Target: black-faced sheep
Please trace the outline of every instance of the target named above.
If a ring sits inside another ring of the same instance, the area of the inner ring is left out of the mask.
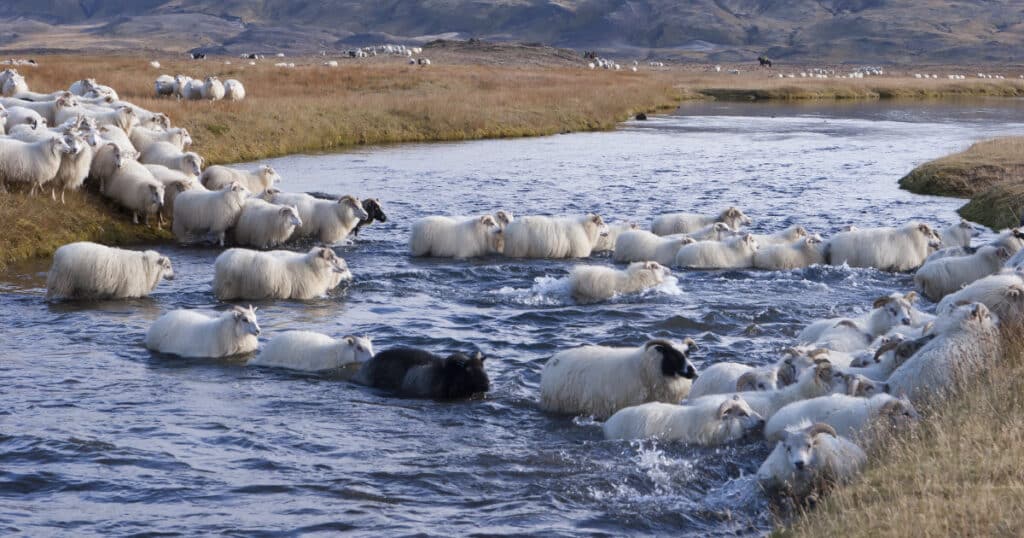
[[[246,308],[235,307],[216,316],[210,316],[191,310],[175,310],[167,313],[156,320],[147,332],[145,339],[145,346],[152,351],[189,358],[220,358],[253,352],[258,348],[258,337],[261,331],[256,318],[256,307],[250,306]]]
[[[740,269],[753,267],[754,255],[760,246],[750,233],[739,237],[735,237],[723,242],[699,242],[683,246],[678,252],[673,266],[691,269]]]
[[[669,269],[656,262],[634,262],[624,270],[595,266],[577,266],[570,272],[569,283],[571,295],[577,301],[582,303],[604,301],[618,294],[634,293],[660,285],[672,273]]]
[[[504,229],[505,246],[504,256],[514,258],[581,258],[590,256],[601,234],[607,233],[607,227],[601,217],[594,214],[579,217],[556,217],[530,216],[518,218]]]
[[[649,402],[677,403],[688,395],[692,381],[698,377],[697,371],[688,358],[688,353],[697,346],[693,340],[687,338],[681,346],[665,340],[651,340],[642,346],[618,348],[601,346],[585,346],[557,353],[545,364],[541,376],[541,406],[544,410],[559,413],[592,415],[600,419],[606,418],[623,408]]]
[[[914,270],[921,266],[927,257],[941,246],[941,238],[929,225],[921,223],[910,223],[900,228],[882,228],[866,229],[839,233],[829,240],[826,250],[826,259],[829,264],[836,265],[847,264],[852,267],[872,267],[883,271],[902,272]]]
[[[1005,247],[985,246],[978,249],[972,256],[948,257],[926,263],[917,271],[914,278],[915,282],[926,297],[933,301],[939,301],[945,296],[959,290],[964,286],[987,276],[998,273],[1010,258],[1010,253]]]
[[[47,298],[56,300],[134,298],[147,296],[164,279],[173,279],[174,275],[170,260],[154,251],[132,251],[113,248],[89,242],[78,242],[64,245],[56,250],[47,279]]]
[[[612,415],[603,426],[605,439],[638,439],[653,438],[661,440],[708,446],[719,445],[735,441],[761,430],[766,422],[738,395],[719,404],[693,405],[679,405],[655,402],[625,408]]]
[[[410,253],[414,256],[469,258],[501,253],[503,233],[493,216],[486,215],[460,220],[449,217],[433,216],[420,219],[413,223],[410,241]]]
[[[383,223],[387,222],[387,217],[383,210],[381,202],[375,198],[367,198],[362,200],[362,206],[367,214],[366,218],[360,220],[351,233],[353,236],[357,236],[361,228],[365,226],[369,226],[372,222],[377,221]]]
[[[784,439],[778,443],[758,470],[757,477],[761,486],[772,496],[791,496],[801,500],[814,492],[824,490],[835,484],[848,482],[861,471],[867,462],[867,457],[863,450],[847,438],[838,436],[833,428],[826,424],[802,424],[786,430]]]
[[[490,388],[490,382],[484,367],[485,356],[478,352],[470,356],[457,352],[444,359],[425,350],[407,348],[394,348],[380,352],[363,364],[353,381],[371,387],[393,391],[402,396],[448,400],[467,398],[486,393]]]
[[[351,274],[344,259],[340,258],[329,248],[314,247],[308,253],[295,253],[288,251],[278,251],[262,252],[238,248],[229,249],[218,256],[214,264],[215,274],[213,286],[215,296],[221,300],[244,299],[258,300],[265,299],[290,299],[307,300],[323,295],[344,280],[351,280]]]
[[[367,337],[348,336],[338,339],[322,334],[308,331],[287,331],[273,337],[255,358],[249,361],[247,365],[290,369],[311,372],[319,372],[344,368],[349,365],[363,363],[375,356],[371,340]]]
[[[718,222],[726,223],[733,231],[739,231],[742,226],[751,224],[751,219],[744,214],[739,208],[731,207],[723,211],[717,216],[709,216],[697,214],[678,213],[661,215],[653,220],[651,232],[662,236],[683,233],[690,233]]]

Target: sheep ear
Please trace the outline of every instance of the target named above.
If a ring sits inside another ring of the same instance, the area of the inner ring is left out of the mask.
[[[287,215],[292,209],[292,206],[284,206],[279,210],[279,214],[283,215]]]
[[[1024,287],[1018,285],[1014,285],[1009,287],[1005,293],[1006,297],[1015,299],[1024,296]]]
[[[333,251],[327,248],[321,248],[321,250],[319,254],[320,257],[325,259],[329,259],[333,256]]]
[[[756,389],[756,377],[753,373],[748,371],[742,375],[737,379],[735,390],[739,392],[742,392]]]
[[[725,417],[734,404],[734,399],[727,399],[721,403],[718,409],[717,413],[719,418]]]
[[[591,214],[590,216],[590,220],[596,224],[600,224],[604,222],[602,219],[599,215],[595,214]]]
[[[835,429],[830,425],[826,423],[816,423],[812,425],[808,431],[808,436],[815,437],[816,435],[824,433],[832,436],[838,438],[838,435]]]
[[[696,351],[700,349],[697,343],[691,338],[685,338],[682,343],[685,352],[690,353],[688,352]]]
[[[355,340],[353,337],[349,336],[345,338],[345,340],[348,345],[355,345]]]
[[[909,302],[913,303],[917,301],[919,297],[918,293],[915,291],[910,291],[904,295],[904,299]]]
[[[924,223],[918,225],[918,229],[922,232],[928,234],[926,233],[931,233],[931,228],[926,224],[922,224]]]
[[[874,308],[879,308],[883,307],[890,302],[891,298],[887,296],[886,297],[882,297],[875,300],[872,306]],[[915,293],[914,291],[910,293]]]

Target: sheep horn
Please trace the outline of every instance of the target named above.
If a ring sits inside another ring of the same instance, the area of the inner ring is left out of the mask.
[[[873,304],[873,308],[880,308],[887,304],[891,301],[891,297],[885,296],[887,297],[882,297],[875,300]]]
[[[880,357],[885,354],[885,353],[894,349],[902,343],[901,341],[897,341],[889,341],[882,345],[878,349],[874,355],[873,359],[876,363],[880,362]]]
[[[821,433],[825,433],[837,438],[838,435],[835,429],[830,425],[826,423],[814,423],[807,432],[809,436],[813,437]]]

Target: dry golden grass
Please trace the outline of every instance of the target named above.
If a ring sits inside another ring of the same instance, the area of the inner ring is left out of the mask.
[[[818,99],[877,99],[902,98],[923,99],[982,96],[999,97],[1024,97],[1024,83],[1016,80],[972,80],[956,81],[932,79],[916,79],[912,77],[872,77],[861,79],[783,79],[749,75],[722,76],[705,74],[700,76],[686,77],[681,83],[684,88],[690,88],[699,93],[720,99],[737,100],[795,100]]]
[[[783,536],[806,537],[838,536],[847,537],[875,537],[1024,536],[1024,344],[1018,328],[1003,333],[1012,346],[1000,367],[970,385],[961,396],[948,401],[929,412],[913,434],[889,438],[871,451],[869,468],[856,483],[835,490],[821,505],[776,534]]]

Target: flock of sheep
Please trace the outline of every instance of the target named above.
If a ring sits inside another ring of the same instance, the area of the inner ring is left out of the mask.
[[[974,229],[964,221],[939,232],[923,222],[873,230],[848,227],[828,240],[797,225],[765,236],[742,231],[752,220],[733,206],[716,215],[677,213],[655,217],[648,232],[631,223],[608,224],[596,214],[571,217],[515,216],[507,210],[471,217],[427,216],[412,223],[409,244],[412,256],[581,259],[605,250],[626,268],[580,265],[568,277],[574,299],[584,304],[657,286],[676,268],[789,270],[823,263],[913,272],[922,293],[939,304],[934,316],[914,308],[917,292],[881,297],[864,316],[823,320],[810,324],[776,363],[761,367],[719,362],[699,372],[689,358],[698,349],[694,341],[653,340],[635,348],[587,346],[554,354],[541,371],[540,406],[546,411],[601,418],[608,439],[650,438],[713,446],[756,434],[777,445],[757,474],[766,490],[803,497],[825,483],[850,479],[867,461],[862,445],[871,442],[875,428],[902,427],[917,419],[917,407],[935,402],[977,372],[997,365],[1009,330],[1024,321],[1024,230],[1007,230],[989,245],[971,247]],[[138,217],[171,219],[174,236],[184,244],[206,241],[231,246],[214,261],[213,294],[222,301],[315,298],[354,278],[346,262],[331,249],[374,221],[388,220],[379,201],[351,196],[329,199],[277,190],[278,174],[268,165],[249,171],[219,166],[203,167],[202,157],[184,150],[190,141],[186,130],[172,127],[167,117],[118,100],[114,90],[90,80],[77,81],[67,91],[48,94],[31,93],[16,71],[0,73],[0,89],[15,88],[14,96],[3,100],[8,135],[0,140],[2,178],[8,185],[31,184],[31,190],[77,188],[89,177],[100,191]],[[301,330],[277,334],[259,351],[257,309],[234,307],[215,316],[188,310],[169,311],[152,324],[144,339],[147,349],[176,356],[214,358],[258,352],[249,364],[307,371],[344,370],[353,381],[415,397],[464,398],[489,390],[484,355],[457,353],[442,357],[420,349],[395,348],[376,353],[369,337],[333,337]],[[174,274],[171,259],[154,251],[130,251],[82,241],[58,248],[46,281],[50,300],[113,299],[145,296]],[[265,249],[314,242],[306,251]]]

